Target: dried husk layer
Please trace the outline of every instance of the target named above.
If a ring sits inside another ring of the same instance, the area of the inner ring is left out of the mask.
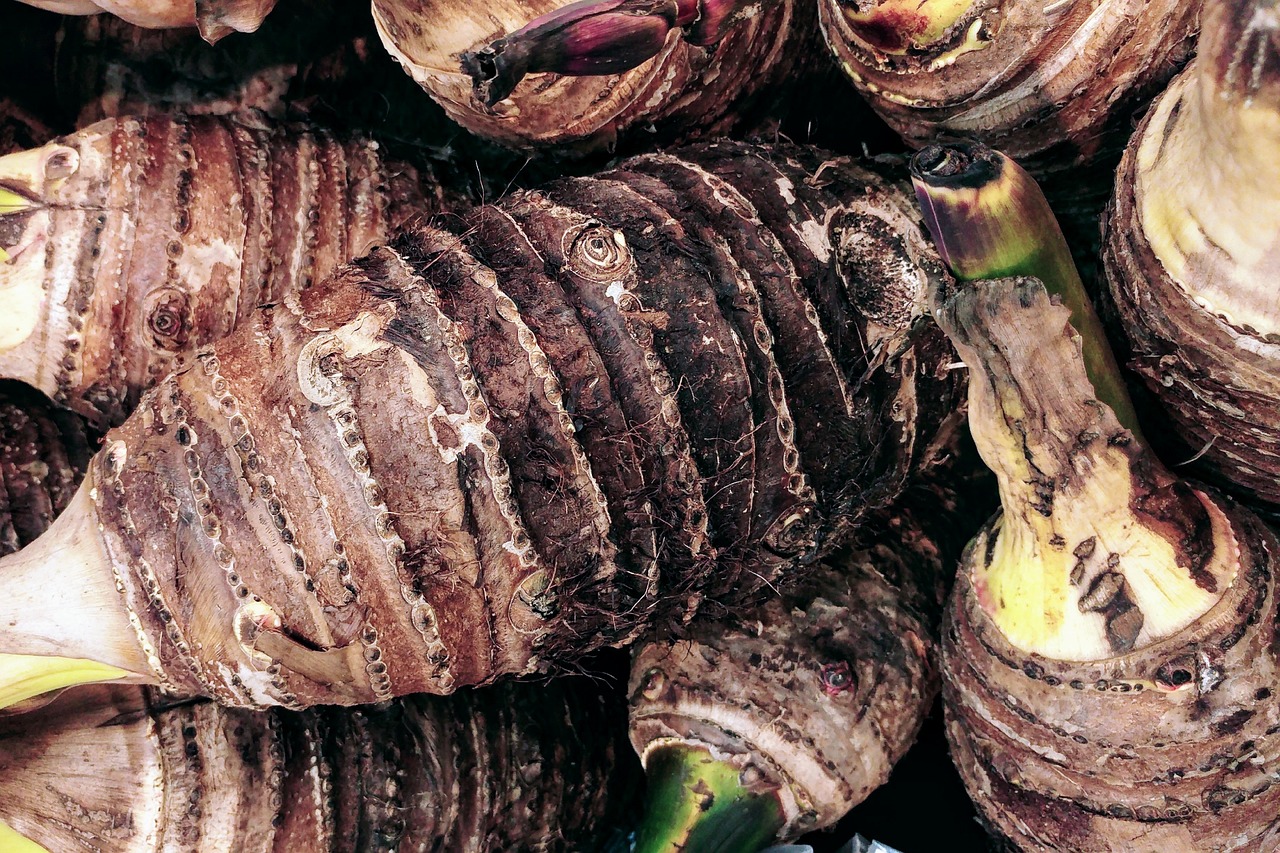
[[[0,159],[0,186],[20,201],[0,218],[9,262],[0,268],[0,302],[6,314],[0,340],[0,375],[24,381],[103,425],[120,423],[146,389],[200,346],[227,334],[260,304],[290,298],[387,237],[397,224],[435,206],[424,198],[415,169],[385,159],[376,142],[365,138],[342,139],[324,131],[207,116],[155,116],[105,121],[34,150]]]
[[[881,116],[915,148],[942,139],[977,139],[1005,152],[1044,183],[1047,192],[1058,198],[1104,194],[1110,166],[1129,136],[1131,115],[1153,96],[1184,63],[1194,47],[1200,0],[932,0],[927,4],[889,0],[852,4],[836,0],[819,0],[822,31],[841,66]],[[1101,165],[1094,175],[1086,177],[1080,167]]]
[[[1074,851],[1267,850],[1280,843],[1275,817],[1280,791],[1273,782],[1280,769],[1280,709],[1272,694],[1280,688],[1274,627],[1277,617],[1274,578],[1280,543],[1255,516],[1227,500],[1169,477],[1106,408],[1088,394],[1078,343],[1064,307],[1053,305],[1037,280],[987,281],[943,309],[967,364],[989,385],[985,404],[971,396],[971,413],[983,412],[983,432],[991,436],[988,406],[997,399],[1011,430],[1021,435],[1039,503],[1029,507],[1009,499],[1016,486],[1001,479],[1006,513],[989,523],[966,550],[944,624],[942,650],[949,737],[960,774],[989,827],[1020,850],[1069,849]],[[1005,541],[1021,523],[1070,532],[1043,540],[1024,572],[1060,563],[1062,576],[1047,576],[1042,619],[1046,637],[1065,620],[1079,620],[1079,627],[1063,640],[1080,654],[1047,654],[1010,639],[1008,610],[1019,605],[991,585],[993,561],[1009,559]],[[1090,482],[1121,458],[1128,458],[1129,491],[1108,487],[1112,503],[1130,494],[1127,506],[1097,505],[1093,538],[1076,539],[1065,505],[1088,498]],[[1176,559],[1163,568],[1146,564],[1151,552],[1127,545],[1140,525],[1169,537]],[[1185,575],[1208,596],[1208,609],[1188,611],[1149,589],[1172,591]],[[1043,364],[1056,364],[1065,396],[1019,387]],[[1105,640],[1106,652],[1094,652],[1093,633]],[[1036,341],[1024,355],[1016,342]]]
[[[657,56],[626,72],[595,76],[572,76],[540,73],[527,76],[507,98],[488,108],[476,95],[471,77],[463,72],[460,56],[513,33],[536,18],[565,5],[559,0],[504,0],[478,5],[460,0],[374,0],[374,16],[385,47],[456,122],[478,135],[517,149],[552,149],[558,154],[611,147],[622,137],[641,140],[647,145],[716,136],[741,125],[760,105],[780,98],[785,83],[800,74],[817,50],[816,15],[810,3],[782,0],[745,4],[740,20],[715,44],[705,47],[690,43],[679,28],[672,29]],[[643,14],[644,3],[625,4]]]
[[[945,275],[916,225],[909,193],[851,162],[799,149],[758,149],[729,143],[634,159],[594,179],[569,179],[431,227],[417,227],[295,299],[255,313],[250,323],[159,385],[98,455],[85,489],[87,515],[64,528],[101,530],[83,541],[99,571],[114,572],[151,680],[237,705],[369,702],[408,692],[436,692],[563,664],[597,646],[630,642],[647,626],[689,619],[707,598],[743,602],[837,547],[869,512],[891,500],[958,400],[949,347],[937,332],[917,327],[927,290]],[[58,527],[23,558],[31,572],[60,546]],[[31,652],[12,634],[4,651]]]
[[[1130,367],[1144,380],[1180,439],[1179,453],[1195,462],[1194,470],[1274,516],[1280,515],[1280,302],[1276,297],[1276,278],[1280,271],[1280,240],[1276,236],[1276,128],[1280,128],[1280,16],[1272,2],[1207,3],[1202,54],[1151,109],[1123,158],[1106,224],[1104,268],[1130,350]]]
[[[478,852],[500,850],[559,851],[591,849],[625,810],[637,774],[624,741],[622,704],[581,681],[543,685],[513,684],[447,697],[411,697],[370,708],[256,714],[200,701],[180,701],[130,688],[94,688],[66,693],[40,711],[0,720],[0,821],[50,852],[90,848],[101,853],[145,853],[228,850],[249,853],[442,850]]]

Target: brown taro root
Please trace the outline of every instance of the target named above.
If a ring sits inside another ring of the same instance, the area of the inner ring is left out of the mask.
[[[634,655],[631,690],[631,740],[647,767],[649,814],[639,833],[636,853],[682,849],[752,849],[834,824],[880,785],[913,742],[937,691],[936,642],[946,574],[961,550],[961,515],[976,516],[967,508],[982,505],[981,492],[961,494],[953,470],[944,481],[913,484],[906,499],[891,506],[859,535],[859,545],[828,559],[799,587],[757,609],[722,619],[694,622],[686,639],[640,645]],[[708,847],[708,841],[736,832],[737,846]],[[705,794],[723,776],[713,803],[705,804]],[[756,847],[743,843],[749,831]]]
[[[464,852],[585,850],[602,838],[624,807],[637,773],[625,742],[623,704],[579,680],[545,685],[511,684],[444,697],[410,697],[370,708],[257,714],[204,702],[147,697],[137,688],[120,687],[70,691],[39,711],[0,719],[0,847],[26,852],[31,841],[50,853],[90,848],[101,853],[161,853],[231,851],[238,853],[360,853],[431,850]]]
[[[198,27],[203,38],[212,43],[233,32],[254,32],[278,0],[19,0],[33,6],[68,15],[90,15],[105,12],[115,15],[135,25],[152,28]]]
[[[1002,150],[1044,181],[1054,196],[1098,194],[1120,149],[1129,135],[1131,115],[1164,84],[1190,55],[1201,0],[868,0],[819,0],[821,28],[842,67],[885,120],[916,148],[943,138],[978,139]],[[1096,181],[1082,178],[1081,166],[1100,163]]]
[[[1264,0],[1215,0],[1207,2],[1199,56],[1149,113],[1122,160],[1106,229],[1104,267],[1132,351],[1130,364],[1161,403],[1182,441],[1180,457],[1197,459],[1196,472],[1236,492],[1274,516],[1280,516],[1280,299],[1276,298],[1280,268],[1280,166],[1276,143],[1280,136],[1280,8]]]
[[[227,118],[154,116],[103,122],[36,149],[0,158],[0,302],[0,376],[19,379],[101,424],[117,424],[134,407],[140,393],[198,347],[227,334],[260,304],[289,298],[386,237],[394,226],[427,207],[414,168],[387,161],[371,139],[340,140],[321,130],[279,129]]]
[[[816,21],[811,3],[794,0],[589,0],[568,5],[559,0],[502,0],[480,4],[458,0],[373,0],[374,17],[386,48],[455,121],[477,134],[515,148],[589,149],[613,145],[618,136],[630,130],[663,141],[722,133],[739,124],[755,100],[776,98],[781,85],[797,75],[816,50]]]
[[[0,650],[21,658],[54,655],[123,667],[132,677],[248,706],[367,702],[412,692],[436,692],[561,665],[601,645],[629,643],[649,624],[692,617],[706,598],[742,602],[838,546],[870,511],[892,499],[956,401],[950,349],[920,318],[927,289],[943,275],[902,188],[851,162],[793,148],[761,149],[728,143],[633,159],[595,178],[567,179],[431,227],[419,226],[284,304],[269,308],[156,388],[126,425],[110,435],[76,500],[47,536],[2,564],[9,590],[0,618],[9,622]],[[66,567],[68,582],[53,590],[39,579],[51,559]]]
[[[938,315],[970,369],[970,420],[980,449],[1000,481],[1004,513],[981,531],[965,552],[943,633],[944,690],[953,755],[975,802],[992,829],[1024,850],[1065,849],[1076,851],[1273,850],[1280,841],[1275,816],[1280,804],[1276,734],[1280,729],[1280,674],[1275,643],[1277,540],[1257,518],[1230,502],[1173,477],[1092,393],[1067,308],[1052,302],[1037,279],[1001,279],[965,290],[946,303]]]
[[[17,382],[0,381],[0,554],[16,551],[41,535],[70,501],[82,479],[98,439],[78,415],[55,407],[42,395]]]

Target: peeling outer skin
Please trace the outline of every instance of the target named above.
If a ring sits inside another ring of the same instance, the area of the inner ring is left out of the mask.
[[[532,74],[520,83],[509,98],[488,109],[473,95],[471,78],[461,71],[460,55],[517,30],[535,18],[564,5],[558,0],[502,0],[481,7],[453,0],[376,0],[372,10],[385,47],[455,121],[478,135],[517,149],[555,148],[559,153],[571,147],[580,152],[612,146],[630,131],[647,145],[722,134],[739,124],[754,102],[778,98],[783,83],[801,73],[816,52],[816,26],[811,5],[787,0],[761,3],[712,47],[699,47],[682,38],[682,30],[674,29],[658,56],[623,74],[584,77]]]
[[[50,851],[74,849],[88,837],[102,853],[149,853],[235,849],[247,853],[444,850],[578,850],[603,836],[620,816],[635,775],[621,729],[622,707],[579,683],[549,685],[507,685],[450,697],[412,697],[372,708],[255,714],[202,701],[178,700],[129,688],[93,688],[64,695],[39,711],[0,725],[1,815],[17,831]]]
[[[1140,375],[1174,425],[1181,457],[1194,459],[1195,473],[1231,491],[1274,518],[1280,517],[1280,340],[1273,281],[1277,271],[1277,249],[1270,218],[1274,188],[1265,170],[1275,171],[1274,158],[1267,147],[1275,133],[1249,130],[1278,120],[1274,11],[1235,9],[1225,2],[1216,16],[1214,47],[1206,45],[1204,59],[1193,64],[1151,109],[1120,164],[1115,194],[1106,217],[1103,260],[1110,288],[1130,349],[1128,365]],[[1210,161],[1222,164],[1209,175],[1189,174],[1187,154],[1239,145],[1241,153],[1215,155]],[[1269,48],[1267,28],[1241,34],[1238,28],[1272,14]],[[1212,56],[1232,68],[1216,70]],[[1245,87],[1250,81],[1262,88],[1253,92]]]
[[[935,644],[942,599],[943,565],[958,554],[958,542],[948,528],[958,513],[956,495],[935,485],[913,493],[911,505],[890,508],[862,538],[869,543],[837,554],[789,594],[731,619],[695,621],[686,640],[640,645],[634,655],[630,688],[632,745],[643,758],[670,741],[703,745],[741,769],[759,791],[776,791],[787,825],[778,833],[782,840],[831,825],[888,779],[892,767],[911,745],[936,694]]]
[[[104,122],[40,148],[0,159],[0,181],[29,200],[30,210],[5,217],[3,236],[11,262],[0,266],[0,301],[6,305],[0,375],[21,379],[100,424],[117,424],[135,405],[141,392],[173,368],[188,362],[191,351],[228,333],[259,304],[287,298],[386,236],[395,225],[424,208],[413,169],[384,161],[372,140],[341,141],[323,132],[251,126],[233,118],[160,116]]]
[[[1191,54],[1198,22],[1200,0],[973,0],[933,42],[906,50],[892,49],[918,29],[913,14],[892,8],[904,5],[892,0],[858,5],[878,8],[872,23],[855,26],[845,14],[851,7],[839,0],[820,0],[820,23],[827,42],[845,71],[880,115],[915,148],[941,139],[974,138],[1004,151],[1039,179],[1053,198],[1099,195],[1109,179],[1111,164],[1129,136],[1131,115],[1162,87]],[[1080,168],[1097,165],[1097,180],[1082,180]]]
[[[134,25],[149,28],[175,28],[197,26],[203,38],[212,43],[233,32],[254,32],[278,0],[21,0],[33,6],[68,15],[111,13]]]
[[[15,382],[0,381],[0,554],[12,553],[40,536],[70,501],[82,479],[98,439],[77,415],[52,406],[43,396]]]
[[[174,683],[233,705],[351,703],[414,692],[443,693],[510,674],[562,667],[595,647],[628,642],[647,626],[688,620],[708,598],[730,604],[754,598],[835,548],[873,511],[891,501],[955,416],[963,388],[939,333],[909,317],[894,333],[861,317],[850,282],[831,266],[841,227],[893,217],[911,196],[854,164],[794,150],[727,143],[629,163],[596,178],[565,180],[448,222],[451,232],[420,225],[282,305],[261,309],[240,329],[154,389],[95,462],[91,484],[104,543],[122,577],[122,597]],[[760,170],[785,178],[795,204],[783,201],[782,187],[753,182]],[[922,256],[923,286],[941,269],[936,257]],[[896,279],[858,282],[867,291],[903,288]],[[927,245],[914,224],[904,246]]]

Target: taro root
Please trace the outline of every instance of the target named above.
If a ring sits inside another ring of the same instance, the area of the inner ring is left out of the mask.
[[[0,351],[0,376],[19,379],[103,425],[118,424],[137,402],[140,393],[201,345],[226,335],[261,303],[288,299],[386,237],[394,226],[427,207],[414,169],[386,160],[371,139],[340,140],[325,131],[275,129],[226,118],[157,116],[103,122],[34,150],[0,157]]]
[[[944,623],[942,649],[948,733],[959,770],[987,825],[1017,848],[1089,851],[1262,850],[1275,847],[1280,791],[1272,782],[1280,767],[1272,742],[1280,727],[1280,706],[1270,697],[1280,686],[1274,630],[1277,617],[1274,584],[1280,543],[1255,516],[1215,493],[1171,475],[1123,420],[1123,382],[1103,376],[1109,361],[1089,354],[1107,344],[1079,310],[1078,278],[1061,268],[1046,203],[1034,210],[1029,177],[997,180],[1017,168],[1005,158],[977,157],[978,169],[952,170],[960,154],[917,157],[917,179],[930,227],[950,256],[967,258],[967,274],[1038,272],[1045,280],[1018,277],[980,281],[939,297],[935,315],[969,368],[969,422],[980,453],[999,479],[1003,512],[984,527],[966,549]],[[983,214],[1010,208],[1028,214],[1016,227],[1005,221],[993,229]],[[994,162],[997,179],[985,182],[981,165]]]
[[[1002,150],[1051,186],[1055,196],[1099,194],[1117,154],[1129,136],[1131,115],[1173,75],[1193,49],[1200,0],[859,0],[819,0],[821,28],[839,63],[881,116],[915,147],[946,138],[978,139]],[[1083,177],[1080,167],[1101,163],[1097,176]]]
[[[600,839],[622,811],[636,775],[625,741],[623,704],[579,680],[546,685],[511,684],[444,697],[411,697],[365,709],[334,709],[256,714],[199,701],[174,700],[123,687],[70,691],[38,711],[0,719],[0,843],[6,851],[91,849],[105,853],[225,851],[272,853],[403,851],[583,850]]]
[[[909,499],[890,506],[859,538],[861,544],[830,559],[797,588],[759,608],[719,620],[695,622],[686,639],[642,644],[634,654],[631,690],[631,740],[647,767],[649,807],[635,851],[752,849],[832,825],[888,779],[893,766],[912,744],[937,692],[936,641],[946,572],[959,554],[958,520],[964,507],[982,505],[981,492],[960,496],[953,470],[944,481],[911,486]],[[707,845],[730,836],[735,845]]]
[[[556,148],[557,153],[610,146],[627,130],[663,141],[722,133],[737,125],[756,100],[776,98],[782,84],[797,75],[816,47],[816,24],[810,3],[783,0],[592,0],[564,5],[560,0],[478,4],[453,0],[373,0],[374,17],[386,48],[455,121],[477,134],[515,148]]]
[[[7,582],[0,650],[15,659],[119,667],[114,674],[247,706],[369,702],[412,692],[443,692],[507,675],[559,667],[601,645],[630,643],[648,625],[691,618],[705,600],[744,601],[838,547],[870,511],[890,501],[957,402],[951,352],[939,334],[918,323],[928,288],[944,273],[919,229],[904,189],[855,164],[801,149],[722,144],[633,159],[595,178],[568,179],[433,226],[421,225],[283,304],[267,308],[156,387],[124,426],[110,434],[73,504],[46,536],[0,565]],[[65,580],[52,590],[43,579],[52,560]]]
[[[253,32],[257,29],[278,0],[19,0],[33,6],[68,15],[91,15],[105,12],[113,14],[135,25],[150,28],[198,27],[201,36],[212,44],[232,32]]]
[[[0,380],[0,553],[10,553],[32,542],[47,529],[54,519],[69,503],[83,477],[97,442],[97,437],[78,415],[55,407],[42,395],[16,382]]]
[[[1272,515],[1280,514],[1280,306],[1276,282],[1280,272],[1280,167],[1272,149],[1280,134],[1280,11],[1273,2],[1207,1],[1199,56],[1151,110],[1123,158],[1108,218],[1104,258],[1107,279],[1132,351],[1130,365],[1160,402],[1182,441],[1181,457],[1197,459],[1196,472],[1248,499]]]

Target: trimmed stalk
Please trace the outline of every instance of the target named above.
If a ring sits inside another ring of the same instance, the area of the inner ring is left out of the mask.
[[[957,278],[964,282],[1010,276],[1035,276],[1071,310],[1071,324],[1080,332],[1088,377],[1099,398],[1113,410],[1123,427],[1140,436],[1137,417],[1099,319],[1085,289],[1057,220],[1038,184],[1010,157],[981,144],[930,145],[911,160],[911,174],[927,227],[942,256]]]
[[[1280,767],[1265,745],[1280,727],[1280,708],[1268,699],[1280,681],[1273,639],[1277,540],[1256,518],[1230,502],[1170,474],[1095,392],[1080,348],[1104,343],[1072,327],[1072,311],[1036,278],[1005,278],[976,283],[940,299],[934,314],[970,369],[970,425],[980,453],[998,477],[1003,513],[984,527],[965,552],[943,632],[943,665],[949,736],[960,772],[990,828],[1021,849],[1063,848],[1082,851],[1199,849],[1268,850],[1280,795],[1268,781]]]
[[[95,437],[76,415],[52,407],[43,396],[14,382],[0,382],[0,554],[10,554],[37,539],[72,500],[86,469]],[[126,670],[96,661],[43,654],[0,654],[0,673],[4,673],[4,685],[0,689],[0,708],[28,704],[37,696],[79,683],[128,679]],[[36,612],[43,614],[58,585],[75,583],[73,562],[51,584],[48,577],[33,599]],[[45,631],[77,630],[73,624],[54,625],[41,618],[35,623],[12,620],[4,629],[27,627]],[[87,655],[100,656],[98,642],[113,643],[111,634],[99,637],[83,649]],[[32,603],[20,588],[12,589],[19,612]],[[88,532],[71,533],[72,540]],[[0,826],[0,843],[6,840]]]
[[[785,81],[801,73],[817,37],[812,6],[792,0],[584,0],[566,5],[556,0],[523,0],[480,6],[456,0],[375,0],[373,13],[384,44],[410,75],[460,124],[477,134],[515,148],[597,149],[612,146],[621,134],[645,127],[644,140],[652,142],[653,127],[661,140],[720,133],[736,126],[753,102],[774,98]]]
[[[886,121],[912,146],[920,147],[941,138],[973,138],[1003,150],[1039,177],[1052,179],[1054,198],[1101,195],[1112,163],[1128,137],[1131,115],[1159,90],[1189,56],[1194,43],[1200,0],[873,0],[851,3],[840,0],[819,0],[819,15],[824,36],[846,73]],[[1081,168],[1097,166],[1092,176]]]
[[[341,141],[322,131],[290,131],[209,116],[155,116],[105,121],[37,149],[0,157],[0,243],[9,258],[0,268],[0,376],[19,379],[103,425],[119,424],[145,390],[199,347],[226,335],[264,302],[286,300],[388,235],[393,227],[426,207],[412,168],[386,160],[371,139]]]
[[[753,773],[717,756],[708,748],[682,742],[653,748],[646,757],[646,773],[649,778],[646,809],[651,818],[639,828],[633,853],[668,853],[672,850],[709,853],[720,851],[758,850],[768,845],[785,823],[782,805],[758,772]]]
[[[728,143],[632,159],[593,179],[568,179],[433,226],[419,225],[285,304],[255,311],[249,323],[160,383],[95,459],[79,507],[72,565],[78,579],[47,614],[24,616],[0,601],[0,619],[28,621],[0,637],[0,652],[37,653],[45,620],[111,635],[145,661],[123,667],[151,682],[245,706],[370,702],[409,692],[438,692],[563,665],[600,645],[628,643],[654,621],[688,619],[708,600],[731,602],[757,594],[841,545],[873,509],[892,499],[957,402],[946,341],[918,325],[929,287],[945,274],[918,227],[908,192],[851,162],[789,147],[763,149]],[[48,565],[69,543],[54,531],[0,568],[13,588],[43,589]]]
[[[579,678],[551,684],[507,685],[445,697],[411,697],[371,708],[257,714],[221,708],[204,701],[176,701],[125,688],[70,691],[38,711],[0,719],[0,845],[6,852],[81,849],[87,839],[101,853],[188,853],[223,850],[263,853],[408,851],[593,850],[625,810],[639,774],[624,743],[622,703]]]
[[[32,6],[68,15],[91,15],[105,12],[113,14],[135,25],[150,28],[198,27],[202,37],[211,44],[234,32],[255,32],[278,0],[19,0]]]
[[[910,747],[937,692],[938,678],[933,660],[942,601],[944,566],[959,554],[959,540],[952,529],[962,514],[977,518],[982,489],[968,489],[964,502],[957,500],[958,471],[948,464],[945,477],[916,484],[906,500],[885,509],[855,547],[828,560],[812,577],[783,597],[733,617],[694,624],[685,640],[641,644],[635,653],[632,672],[631,739],[646,768],[651,793],[640,838],[642,851],[686,850],[691,853],[756,849],[833,825],[887,779],[895,763]],[[960,419],[938,450],[954,454]]]
[[[1275,283],[1280,270],[1280,168],[1275,141],[1280,138],[1280,12],[1272,1],[1214,0],[1206,4],[1199,56],[1147,115],[1122,161],[1106,225],[1104,266],[1132,354],[1132,366],[1163,405],[1183,444],[1180,455],[1197,459],[1196,471],[1249,499],[1271,514],[1280,514],[1280,306]]]
[[[743,0],[580,0],[539,17],[515,32],[461,55],[461,67],[472,79],[476,97],[488,107],[508,98],[520,81],[529,73],[546,72],[569,76],[602,76],[629,71],[658,56],[672,31],[679,30],[682,37],[698,46],[712,46],[722,39],[729,29],[745,17],[761,13],[761,5]]]

